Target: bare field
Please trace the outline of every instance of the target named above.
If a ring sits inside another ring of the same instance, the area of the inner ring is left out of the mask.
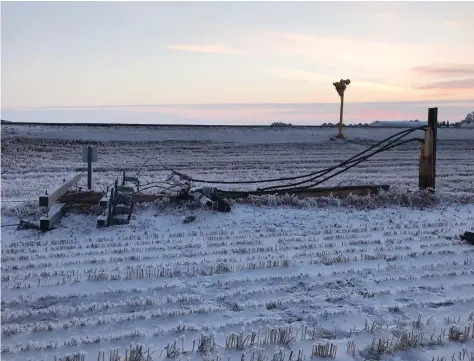
[[[359,209],[331,200],[326,207],[305,205],[272,207],[234,204],[231,213],[216,213],[203,209],[193,210],[197,221],[183,225],[182,216],[192,211],[156,204],[139,207],[129,225],[96,230],[94,215],[71,214],[62,220],[61,227],[45,234],[2,226],[2,360],[48,360],[74,353],[87,353],[86,361],[96,360],[99,352],[119,347],[122,354],[132,342],[150,349],[152,360],[185,359],[194,360],[294,361],[333,357],[337,360],[452,360],[474,360],[474,247],[460,241],[458,235],[474,228],[474,204],[468,201],[474,193],[474,130],[439,129],[437,187],[444,200],[423,210],[391,204],[372,209]],[[99,147],[99,162],[94,164],[94,181],[98,189],[109,187],[122,170],[135,173],[147,158],[156,157],[170,167],[199,178],[242,180],[298,175],[335,165],[399,130],[395,129],[347,129],[345,143],[329,141],[335,130],[319,128],[274,129],[204,129],[174,128],[114,129],[110,136],[104,129],[33,127],[2,126],[2,225],[19,221],[16,214],[35,211],[33,203],[26,207],[15,201],[37,201],[37,196],[85,166],[80,159],[82,145],[89,139]],[[412,143],[380,154],[323,185],[389,184],[400,190],[417,188],[419,144]],[[162,179],[168,174],[152,161],[139,175],[143,183]]]

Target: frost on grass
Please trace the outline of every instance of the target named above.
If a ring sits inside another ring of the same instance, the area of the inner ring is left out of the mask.
[[[452,350],[464,350],[453,359],[467,361],[472,348],[474,315],[473,248],[457,237],[474,223],[473,193],[474,159],[460,140],[439,143],[437,193],[416,191],[419,147],[411,146],[383,153],[327,184],[391,184],[391,191],[369,196],[330,197],[301,200],[291,196],[264,196],[235,201],[232,212],[224,214],[201,209],[195,202],[176,204],[165,198],[152,204],[137,205],[131,225],[95,230],[94,208],[76,210],[87,215],[64,217],[65,226],[47,234],[2,230],[1,280],[2,360],[50,361],[83,356],[74,354],[85,348],[88,353],[84,361],[105,360],[152,361],[301,361],[331,359],[356,360],[411,356],[436,361],[451,361]],[[251,180],[301,174],[334,165],[366,147],[371,134],[360,136],[360,144],[255,144],[187,142],[100,142],[104,155],[95,166],[94,183],[99,190],[111,185],[122,169],[132,175],[143,162],[143,154],[159,154],[166,163],[195,177]],[[78,157],[82,141],[12,138],[2,152],[2,198],[33,199],[73,171],[84,166]],[[37,202],[23,204],[2,202],[2,215],[36,217]],[[168,176],[155,165],[147,165],[139,177],[150,183]],[[183,225],[183,216],[196,211],[196,221]],[[138,350],[135,343],[151,343]]]
[[[392,206],[396,206],[409,207],[419,209],[429,208],[435,205],[452,204],[470,204],[474,203],[474,193],[435,192],[435,194],[428,190],[418,190],[414,191],[406,188],[398,187],[393,187],[388,191],[380,190],[379,194],[371,194],[362,196],[352,195],[342,198],[330,196],[329,197],[299,198],[295,195],[288,194],[279,196],[273,195],[251,196],[247,198],[235,200],[234,203],[247,204],[270,207],[281,206],[289,206],[303,208],[309,208],[313,207],[322,208],[346,208],[360,210],[370,210]]]
[[[16,202],[14,203],[2,202],[1,211],[2,216],[21,218],[26,217],[30,217],[30,218],[43,216],[44,210],[39,207],[38,202],[30,201],[24,202]]]

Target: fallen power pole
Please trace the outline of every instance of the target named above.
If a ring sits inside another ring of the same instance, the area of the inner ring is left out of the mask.
[[[412,141],[421,141],[422,145],[419,167],[419,188],[434,191],[436,174],[436,153],[438,108],[429,108],[428,113],[428,125],[402,131],[391,136],[335,166],[307,174],[293,177],[285,177],[277,179],[263,179],[256,181],[203,180],[194,178],[166,167],[172,173],[169,180],[176,176],[175,182],[168,188],[167,193],[152,194],[142,193],[146,189],[155,187],[149,185],[163,182],[151,182],[142,186],[138,178],[139,170],[136,177],[126,176],[125,171],[120,186],[118,180],[106,192],[94,191],[92,181],[92,163],[97,161],[97,149],[89,146],[83,148],[83,160],[88,162],[87,190],[77,189],[77,184],[85,174],[81,172],[66,180],[53,191],[39,197],[39,206],[45,208],[45,213],[40,219],[39,225],[23,221],[23,228],[36,228],[46,231],[53,229],[64,214],[68,206],[73,206],[79,204],[98,205],[101,211],[97,221],[98,228],[130,223],[134,204],[153,202],[166,199],[171,202],[196,201],[209,209],[221,212],[230,212],[231,206],[225,199],[242,199],[254,196],[274,195],[275,196],[292,195],[298,198],[332,197],[363,196],[388,191],[390,186],[386,184],[333,187],[319,187],[320,184],[366,160],[374,155]],[[248,191],[237,191],[223,190],[212,187],[195,188],[191,186],[198,184],[239,184],[284,182],[289,180],[294,182]],[[419,130],[425,131],[424,139],[417,138],[400,141],[404,136]],[[180,190],[174,192],[168,191],[172,188]],[[383,147],[381,144],[391,141]],[[377,147],[381,149],[372,150]]]

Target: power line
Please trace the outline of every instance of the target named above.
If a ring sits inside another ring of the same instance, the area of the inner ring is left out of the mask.
[[[270,186],[263,188],[259,188],[255,191],[245,192],[251,194],[259,194],[268,193],[274,191],[289,191],[302,190],[314,187],[344,172],[374,156],[380,153],[420,139],[415,138],[403,141],[399,140],[418,130],[426,130],[427,126],[422,126],[416,128],[406,129],[390,136],[380,141],[361,152],[334,166],[317,171],[297,176],[268,179],[255,180],[251,181],[243,180],[235,180],[231,181],[225,180],[210,180],[194,178],[186,174],[177,171],[167,166],[161,161],[154,157],[147,159],[137,172],[137,176],[146,164],[151,160],[157,160],[162,168],[170,171],[186,182],[179,184],[171,184],[167,182],[152,182],[145,184],[143,190],[154,188],[161,188],[166,191],[179,187],[189,187],[189,183],[220,184],[254,184],[301,180],[297,182]],[[238,191],[220,191],[227,194],[231,194],[242,193]],[[340,167],[344,167],[335,173],[329,174]],[[302,186],[301,185],[310,182],[314,182],[308,185]]]
[[[427,127],[424,126],[420,127],[409,129],[399,132],[381,141],[361,152],[357,154],[345,161],[335,166],[318,171],[305,174],[297,176],[289,177],[284,177],[271,179],[267,179],[248,181],[241,181],[237,180],[233,181],[221,180],[210,180],[200,179],[194,178],[182,173],[173,170],[174,173],[180,176],[185,180],[197,183],[214,184],[251,184],[266,183],[290,180],[293,180],[305,178],[317,175],[328,171],[333,170],[339,167],[347,164],[380,145],[386,142],[391,139],[395,138],[399,135],[399,139],[417,130],[423,129],[423,130]],[[306,181],[312,180],[311,178]]]

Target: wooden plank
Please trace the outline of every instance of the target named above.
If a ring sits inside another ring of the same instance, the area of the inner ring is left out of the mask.
[[[68,181],[65,182],[49,195],[40,196],[39,199],[39,205],[49,207],[53,205],[58,199],[60,197],[68,191],[73,185],[77,184],[83,175],[83,173],[79,173],[74,176]]]
[[[78,192],[67,192],[63,195],[57,199],[57,202],[64,203],[73,203],[92,204],[96,204],[100,201],[104,194],[103,192],[89,191],[80,191]]]
[[[65,205],[65,203],[59,203],[55,205],[48,211],[48,215],[40,218],[40,230],[44,232],[49,230],[53,228],[54,226],[59,220],[63,214]]]

